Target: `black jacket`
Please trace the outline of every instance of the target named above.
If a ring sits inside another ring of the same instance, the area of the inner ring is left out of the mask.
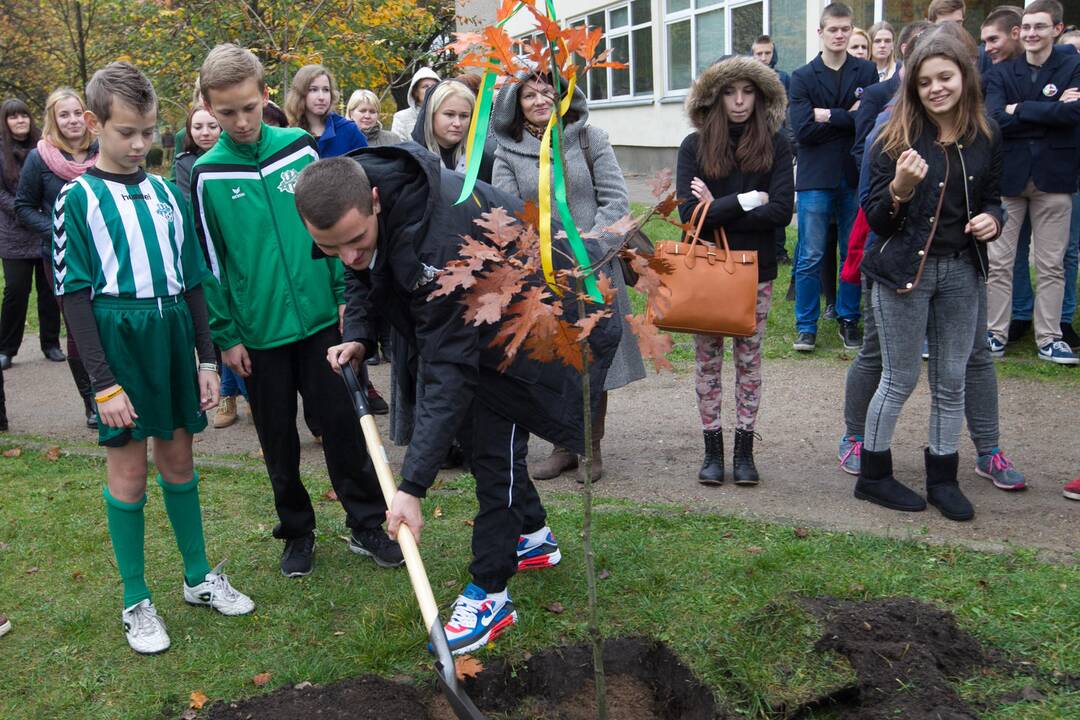
[[[857,168],[861,169],[866,139],[873,128],[878,116],[897,92],[900,86],[900,72],[896,72],[893,76],[886,80],[875,84],[865,90],[860,101],[860,106],[856,112],[855,119],[856,134],[851,153]]]
[[[686,200],[679,205],[680,217],[684,223],[689,220],[697,202],[690,190],[691,181],[695,176],[703,179],[714,197],[703,226],[702,239],[712,241],[714,229],[724,228],[730,248],[758,251],[758,282],[773,281],[777,275],[775,229],[787,227],[791,223],[794,201],[794,182],[790,144],[780,131],[773,136],[773,165],[767,172],[744,174],[738,170],[724,178],[707,178],[699,167],[697,158],[699,133],[695,131],[684,139],[678,151],[676,185],[676,197]],[[750,191],[765,191],[769,196],[768,204],[744,212],[736,195]]]
[[[1020,196],[1030,178],[1039,190],[1050,193],[1074,193],[1077,189],[1077,177],[1080,166],[1080,149],[1077,145],[1077,128],[1080,124],[1080,102],[1063,103],[1058,100],[1066,89],[1080,87],[1080,56],[1073,52],[1052,52],[1033,83],[1024,53],[995,65],[987,74],[986,105],[988,115],[1000,124],[1005,143],[1005,163],[1001,191],[1007,197]],[[1018,103],[1015,113],[1010,115],[1005,111],[1006,105]]]
[[[442,167],[439,158],[412,142],[399,145],[364,148],[348,154],[363,166],[373,186],[380,190],[379,235],[373,269],[360,272],[346,269],[345,339],[373,347],[379,319],[385,318],[416,347],[420,357],[419,380],[424,390],[417,399],[415,426],[403,465],[401,490],[421,498],[432,483],[473,398],[550,442],[584,452],[580,378],[574,370],[557,363],[540,363],[528,358],[523,350],[505,373],[497,370],[505,356],[502,347],[489,347],[503,324],[467,325],[459,294],[431,298],[436,273],[458,256],[463,234],[482,240],[474,221],[496,206],[513,213],[521,210],[521,201],[480,182],[467,202],[455,206],[464,178]],[[621,332],[620,322],[605,320],[589,336],[594,358],[590,374],[595,404]],[[572,321],[577,315],[568,303],[563,316]],[[589,251],[599,256],[599,248],[593,243]],[[556,250],[556,265],[564,261]]]
[[[28,155],[21,172],[15,200],[15,213],[20,223],[38,234],[42,244],[42,256],[51,262],[52,217],[53,207],[57,196],[67,181],[55,175],[48,167],[35,148]],[[90,145],[89,152],[91,157],[97,153],[97,142]]]
[[[485,141],[478,174],[478,179],[490,184],[492,180],[495,151],[497,147],[497,141],[492,130],[493,126],[489,125],[489,131]],[[424,131],[424,122],[428,109],[430,99],[432,94],[440,83],[429,88],[420,107],[412,133],[412,140],[426,150],[426,141]],[[450,82],[453,80],[445,80],[441,82]],[[448,168],[452,171],[456,168]]]
[[[979,134],[973,141],[957,143],[963,163],[964,188],[943,187],[947,171],[948,156],[936,141],[937,128],[928,126],[913,146],[928,163],[928,174],[917,186],[910,202],[894,206],[889,186],[895,174],[896,161],[881,150],[879,141],[872,146],[870,194],[864,209],[870,228],[880,239],[862,261],[861,270],[875,281],[902,292],[913,288],[917,284],[932,241],[932,233],[940,208],[941,191],[965,193],[968,218],[987,212],[997,220],[999,233],[1005,223],[999,189],[1002,170],[1002,143],[1000,129],[991,121],[992,139]],[[985,280],[988,266],[986,243],[970,238],[979,273]]]

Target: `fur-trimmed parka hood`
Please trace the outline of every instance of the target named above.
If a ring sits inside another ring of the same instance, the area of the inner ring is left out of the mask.
[[[715,102],[720,102],[722,88],[738,80],[750,80],[760,91],[765,105],[766,117],[770,133],[778,132],[783,124],[787,109],[787,96],[776,71],[753,58],[742,56],[731,56],[717,62],[702,72],[694,82],[686,101],[685,108],[692,125],[700,130],[706,121],[709,110]]]

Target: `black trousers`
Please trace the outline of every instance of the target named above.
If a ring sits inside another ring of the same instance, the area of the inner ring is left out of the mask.
[[[546,514],[535,486],[529,477],[526,463],[529,432],[478,400],[473,403],[472,473],[476,479],[478,510],[474,523],[472,541],[473,560],[469,569],[474,583],[489,593],[502,591],[516,571],[517,564],[516,547],[520,534],[538,531],[546,525]]]
[[[2,263],[5,281],[2,304],[0,308],[0,352],[14,358],[23,340],[31,286],[36,282],[40,345],[42,350],[59,346],[60,313],[52,288],[51,278],[47,275],[44,263],[41,259],[4,259]]]
[[[324,456],[332,485],[346,513],[346,525],[353,529],[368,529],[380,526],[385,520],[386,506],[351,403],[341,379],[330,368],[326,360],[327,348],[342,341],[336,325],[331,325],[302,340],[267,350],[248,350],[252,365],[251,375],[247,379],[249,402],[274,494],[275,505],[281,525],[275,536],[285,539],[304,536],[315,528],[315,516],[309,495],[299,477],[300,445],[296,424],[298,391],[322,430]]]

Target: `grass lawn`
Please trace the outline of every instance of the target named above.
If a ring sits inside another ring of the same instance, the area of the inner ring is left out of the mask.
[[[774,283],[773,297],[764,344],[765,358],[812,358],[848,363],[854,356],[843,349],[835,322],[820,320],[816,352],[809,354],[797,352],[792,347],[795,337],[794,302],[785,299],[790,283],[791,265],[780,266],[778,276]],[[1038,359],[1034,342],[1030,336],[1008,349],[1005,359],[996,364],[1000,376],[1033,379],[1048,379],[1075,387],[1080,387],[1080,373],[1076,367],[1061,366]],[[675,347],[671,358],[678,369],[692,369],[694,354],[691,335],[675,334]],[[645,231],[653,241],[679,238],[680,232],[678,228],[655,218],[646,226]],[[788,253],[793,256],[797,235],[796,227],[787,228]],[[642,309],[644,301],[641,296],[634,293],[635,308]],[[635,203],[633,209],[634,213],[641,213],[647,208],[643,205]]]
[[[340,507],[324,499],[317,502],[320,532],[315,574],[303,580],[285,580],[276,570],[281,544],[269,538],[274,516],[265,472],[252,461],[248,470],[203,468],[202,494],[211,563],[227,556],[234,584],[257,600],[256,615],[229,619],[182,603],[180,562],[156,485],[146,511],[148,580],[174,642],[171,651],[155,658],[136,657],[127,647],[120,628],[120,587],[108,539],[101,490],[105,468],[100,460],[65,455],[55,462],[28,448],[18,457],[0,457],[0,480],[6,490],[0,529],[0,610],[12,617],[14,631],[0,641],[4,672],[0,716],[8,720],[50,718],[177,718],[197,689],[214,700],[235,699],[304,681],[321,683],[363,673],[431,679],[423,631],[405,572],[381,570],[346,551]],[[1004,556],[845,533],[793,532],[793,528],[698,513],[675,506],[641,507],[627,502],[603,500],[598,511],[598,564],[611,573],[600,585],[607,635],[644,634],[665,640],[716,693],[728,711],[749,718],[768,718],[770,708],[800,703],[849,679],[851,671],[843,658],[811,652],[821,628],[792,603],[792,594],[863,599],[910,594],[954,611],[962,627],[1015,660],[1033,661],[1041,678],[1014,679],[993,672],[958,682],[957,690],[992,720],[1026,720],[1080,717],[1080,691],[1066,689],[1052,674],[1080,668],[1079,565],[1046,565],[1024,550]],[[552,526],[561,540],[565,559],[558,569],[523,575],[511,584],[521,623],[478,659],[499,655],[510,658],[585,637],[578,497],[545,492]],[[423,550],[440,603],[450,602],[466,580],[469,528],[465,523],[474,510],[470,477],[464,476],[431,492],[425,507],[428,523]],[[994,698],[1033,684],[1045,697],[1040,701],[1004,704]],[[319,498],[330,486],[322,477],[308,479],[312,497]],[[262,690],[252,683],[253,675],[269,672],[271,679]],[[556,601],[566,608],[558,615],[544,609]]]

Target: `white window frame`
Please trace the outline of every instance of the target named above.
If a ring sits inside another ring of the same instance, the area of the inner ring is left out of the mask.
[[[667,9],[668,0],[658,0],[659,10],[663,16],[661,44],[661,63],[663,70],[663,79],[666,96],[681,96],[689,93],[689,88],[670,88],[670,76],[668,39],[669,35],[668,26],[690,19],[690,63],[691,85],[698,75],[697,64],[698,53],[696,25],[698,15],[719,11],[724,12],[724,37],[723,48],[719,54],[730,54],[732,38],[732,10],[757,3],[762,4],[762,27],[759,34],[766,34],[770,19],[771,10],[769,0],[726,0],[708,5],[700,4],[701,0],[691,0],[689,8],[669,13]]]
[[[636,94],[634,86],[634,71],[637,61],[633,39],[633,32],[647,28],[651,34],[654,21],[655,8],[650,10],[650,20],[634,24],[630,0],[626,0],[604,7],[595,9],[582,15],[575,16],[565,22],[568,27],[582,22],[588,26],[588,17],[600,13],[604,13],[605,25],[603,29],[603,38],[606,49],[612,49],[612,38],[626,37],[629,52],[628,65],[630,92],[626,94],[612,95],[614,75],[617,71],[611,68],[594,69],[590,72],[606,72],[608,96],[602,99],[588,99],[590,106],[608,103],[621,103],[631,100],[651,99],[655,97],[657,85],[654,70],[653,58],[650,57],[647,63],[648,71],[653,77],[652,90]],[[626,9],[627,24],[614,30],[611,29],[611,12]],[[653,37],[652,48],[654,56],[656,52],[656,43]],[[588,98],[588,87],[582,88]]]

